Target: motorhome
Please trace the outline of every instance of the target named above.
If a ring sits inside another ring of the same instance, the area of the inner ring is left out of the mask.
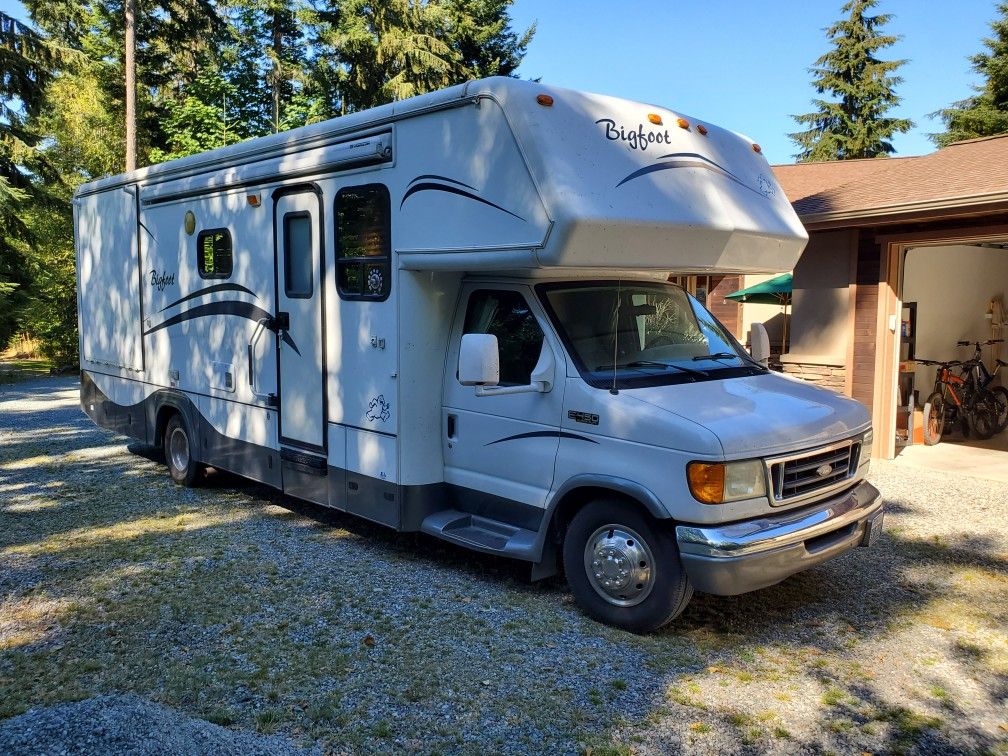
[[[808,239],[757,144],[741,135],[669,108],[494,77],[83,185],[75,197],[83,409],[98,425],[162,448],[173,480],[193,486],[208,465],[259,481],[291,495],[402,531],[420,531],[471,549],[526,561],[536,579],[564,571],[578,605],[593,618],[635,631],[651,631],[678,616],[695,590],[726,595],[759,589],[878,538],[883,514],[879,492],[866,481],[873,434],[862,404],[767,370],[695,299],[667,281],[669,273],[791,270]]]

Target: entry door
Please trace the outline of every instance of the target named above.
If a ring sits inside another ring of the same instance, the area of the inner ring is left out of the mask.
[[[546,325],[546,320],[527,287],[480,286],[468,286],[459,316],[454,328],[444,382],[444,398],[442,431],[446,482],[471,490],[541,508],[552,485],[562,417],[565,364],[563,354]],[[463,333],[490,333],[498,337],[501,385],[527,385],[543,347],[552,350],[555,361],[555,379],[550,392],[477,396],[473,387],[460,385],[457,374],[459,344]]]
[[[314,191],[296,191],[275,197],[274,226],[276,251],[279,397],[279,427],[281,443],[323,452],[325,447],[324,333],[323,329],[322,220],[321,199]]]

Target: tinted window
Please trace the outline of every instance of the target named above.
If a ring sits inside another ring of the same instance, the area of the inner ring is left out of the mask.
[[[528,385],[531,381],[531,374],[540,356],[543,340],[543,333],[525,299],[519,292],[500,290],[479,290],[470,295],[463,332],[492,334],[497,337],[500,355],[500,385]]]
[[[312,225],[310,213],[289,213],[284,216],[285,286],[285,295],[294,298],[311,298],[313,291],[313,264]]]
[[[227,229],[212,229],[200,232],[197,238],[197,266],[199,274],[202,278],[227,278],[231,276],[233,266],[232,243],[230,234]]]
[[[386,187],[380,183],[356,187],[347,187],[338,192],[335,204],[338,288],[343,299],[385,300],[390,292],[391,278],[390,197]]]

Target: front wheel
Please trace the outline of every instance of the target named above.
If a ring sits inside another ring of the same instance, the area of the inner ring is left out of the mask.
[[[945,425],[945,402],[943,393],[936,391],[927,399],[923,424],[923,437],[926,445],[937,445],[941,440]]]
[[[990,391],[983,391],[974,403],[969,415],[969,419],[971,430],[981,441],[991,438],[996,431],[998,414],[995,397]]]
[[[617,499],[593,501],[578,512],[570,523],[563,543],[563,561],[568,582],[579,607],[593,619],[634,632],[651,632],[670,622],[684,610],[692,595],[693,589],[683,569],[672,529],[654,521],[629,501]]]

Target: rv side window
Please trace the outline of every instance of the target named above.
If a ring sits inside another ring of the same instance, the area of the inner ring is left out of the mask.
[[[200,232],[197,238],[197,266],[199,274],[203,279],[216,278],[225,279],[231,277],[233,265],[232,242],[228,229],[211,229]]]
[[[292,298],[310,298],[313,293],[313,268],[312,223],[310,214],[306,212],[286,213],[283,219],[284,243],[284,287],[286,296]]]
[[[542,350],[543,332],[523,296],[518,291],[504,290],[479,290],[472,293],[468,303],[463,333],[494,334],[498,339],[500,374],[500,386],[528,385],[531,381],[531,376]]]
[[[379,183],[360,186],[343,188],[337,193],[335,204],[338,287],[341,298],[348,300],[362,300],[383,301],[389,296],[391,283],[390,197],[387,188]]]

